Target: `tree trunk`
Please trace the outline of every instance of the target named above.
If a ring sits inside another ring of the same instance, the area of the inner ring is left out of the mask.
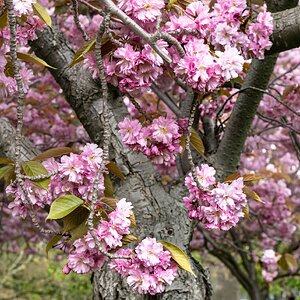
[[[138,155],[124,149],[117,130],[117,123],[124,118],[127,112],[120,97],[111,89],[109,102],[110,118],[110,127],[112,131],[110,156],[115,159],[126,177],[122,182],[114,182],[116,193],[119,198],[123,197],[134,204],[137,223],[139,228],[137,234],[140,239],[148,236],[166,240],[175,244],[187,253],[193,227],[184,207],[182,199],[186,191],[182,181],[173,185],[164,187],[149,161],[142,155]],[[63,90],[65,96],[93,141],[101,145],[103,123],[101,93],[98,83],[92,79],[88,71],[78,65],[68,68],[74,53],[63,35],[55,30],[45,29],[43,33],[39,33],[39,39],[32,42],[31,46],[37,55],[55,68],[50,70],[54,77]],[[157,299],[196,299],[201,300],[210,299],[211,289],[205,270],[198,264],[193,267],[196,277],[185,271],[180,270],[177,278],[162,296],[156,296]],[[93,282],[95,294],[95,299],[146,299],[150,296],[135,295],[126,283],[114,272],[106,266],[101,270],[95,273]]]

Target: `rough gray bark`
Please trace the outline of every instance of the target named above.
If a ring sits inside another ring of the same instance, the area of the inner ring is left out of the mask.
[[[273,14],[274,22],[274,31],[271,37],[273,44],[272,48],[265,53],[268,55],[280,52],[294,48],[299,47],[300,39],[300,6],[297,7],[290,9],[277,13]]]
[[[292,8],[296,7],[298,4],[298,0],[265,0],[266,3],[270,12],[279,12]]]
[[[14,126],[12,126],[6,118],[0,118],[0,157],[7,157],[13,159],[14,159],[15,147],[15,130]],[[20,150],[21,154],[21,158],[24,160],[29,160],[38,154],[39,152],[34,146],[34,145],[25,138],[21,141],[21,148]]]
[[[121,142],[116,129],[118,121],[122,120],[127,111],[121,100],[112,93],[109,100],[110,114],[110,125],[112,132],[110,154],[118,163],[126,177],[124,181],[116,183],[116,196],[125,197],[132,202],[135,208],[137,221],[140,225],[139,237],[153,236],[159,239],[164,239],[176,244],[187,252],[191,234],[192,225],[183,206],[182,199],[186,190],[181,182],[166,188],[161,184],[160,179],[156,177],[151,163],[143,156],[130,153],[124,149]],[[89,73],[79,65],[72,68],[68,67],[74,54],[63,35],[55,31],[46,28],[43,33],[39,34],[39,38],[30,45],[38,56],[57,69],[51,71],[54,77],[61,87],[68,102],[69,102],[94,142],[101,144],[102,120],[101,114],[102,106],[98,83],[92,79]],[[177,279],[165,293],[157,298],[162,299],[209,299],[211,291],[206,278],[205,272],[200,267],[200,271],[194,267],[197,278],[184,271],[180,271]],[[146,296],[134,295],[128,285],[122,281],[118,275],[105,267],[102,271],[95,273],[94,280],[95,299],[145,299]]]

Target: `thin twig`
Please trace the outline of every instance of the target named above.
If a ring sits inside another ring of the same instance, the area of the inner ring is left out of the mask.
[[[19,61],[17,55],[16,32],[16,18],[14,10],[13,0],[6,0],[6,4],[8,13],[8,17],[10,30],[10,55],[13,66],[14,76],[17,86],[18,99],[17,102],[17,123],[15,143],[15,169],[17,181],[22,181],[20,177],[21,171],[20,159],[21,153],[21,142],[22,136],[23,120],[24,102],[25,96],[23,87],[22,78],[20,74],[20,66]]]
[[[78,1],[76,0],[72,0],[72,4],[73,14],[74,21],[78,30],[80,31],[85,41],[87,41],[89,38],[87,34],[82,27],[79,20],[78,3]]]
[[[290,126],[289,124],[285,123],[282,122],[275,119],[270,118],[258,112],[256,113],[259,118],[264,121],[274,125],[274,124],[278,124],[289,129],[293,132],[297,132],[295,133],[300,134],[300,131]]]
[[[172,99],[171,99],[164,93],[153,83],[151,86],[151,90],[164,102],[177,117],[182,117],[182,114],[180,110],[177,105],[176,105]]]
[[[92,201],[90,209],[90,213],[87,222],[88,228],[90,233],[94,240],[96,245],[99,252],[111,259],[117,259],[124,258],[128,259],[132,257],[129,256],[111,254],[104,249],[96,236],[93,223],[94,219],[95,211],[95,207],[97,203],[97,193],[99,190],[99,182],[101,174],[103,173],[107,162],[109,159],[109,150],[111,131],[109,124],[109,113],[107,99],[108,101],[108,88],[102,59],[101,48],[101,41],[103,36],[105,32],[105,21],[104,19],[97,33],[95,50],[96,56],[97,65],[99,72],[99,77],[101,85],[103,106],[103,122],[104,126],[103,141],[103,158],[100,166],[95,178],[93,186],[92,197]],[[104,18],[110,18],[109,14]]]
[[[193,127],[194,117],[197,105],[197,102],[195,102],[192,107],[188,123],[188,127],[186,137],[186,142],[187,158],[190,165],[192,175],[195,182],[199,190],[201,190],[200,184],[198,178],[195,165],[193,161],[192,152],[191,150],[190,139],[192,127]]]

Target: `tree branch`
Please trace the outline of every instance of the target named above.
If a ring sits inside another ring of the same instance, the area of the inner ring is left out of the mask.
[[[250,129],[258,107],[264,93],[254,90],[246,88],[253,86],[264,90],[267,88],[268,82],[271,75],[277,59],[277,56],[267,56],[264,60],[253,60],[249,69],[245,80],[242,86],[242,89],[246,89],[239,96],[232,112],[228,123],[225,130],[224,136],[220,144],[215,157],[215,166],[219,173],[220,178],[223,178],[235,171],[238,166],[241,152],[242,152],[248,133]]]
[[[16,131],[14,127],[9,122],[6,118],[0,118],[0,156],[3,157],[7,157],[13,159],[14,159],[15,147],[15,141]],[[20,156],[21,160],[29,160],[39,154],[39,152],[35,147],[33,144],[23,137],[22,139],[21,137],[20,148]]]
[[[296,48],[300,46],[300,6],[276,13],[272,14],[274,21],[274,30],[271,39],[273,45],[269,51],[266,51],[266,55],[270,55],[276,53],[282,52],[291,49]]]

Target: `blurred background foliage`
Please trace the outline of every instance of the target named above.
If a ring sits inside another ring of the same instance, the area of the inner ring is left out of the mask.
[[[92,294],[91,275],[84,275],[72,274],[66,275],[61,271],[66,261],[63,257],[57,254],[55,250],[49,252],[48,259],[45,250],[45,244],[39,243],[36,247],[36,253],[29,253],[25,251],[26,245],[24,244],[17,253],[9,251],[9,245],[3,243],[0,247],[0,299],[3,300],[76,300],[88,300],[92,299]]]
[[[12,250],[14,247],[9,243],[2,243],[0,246],[0,300],[92,300],[92,294],[91,275],[80,275],[72,273],[66,275],[61,271],[66,261],[59,250],[51,250],[47,258],[45,250],[46,246],[43,242],[35,245],[35,253],[27,250],[33,247],[19,241],[23,238],[18,241],[20,246],[17,252]],[[249,300],[247,294],[225,266],[212,256],[208,254],[202,257],[197,252],[193,252],[193,257],[209,268],[214,291],[214,300]],[[270,286],[270,296],[269,300],[300,300],[300,277],[289,278],[287,277],[272,283]]]

